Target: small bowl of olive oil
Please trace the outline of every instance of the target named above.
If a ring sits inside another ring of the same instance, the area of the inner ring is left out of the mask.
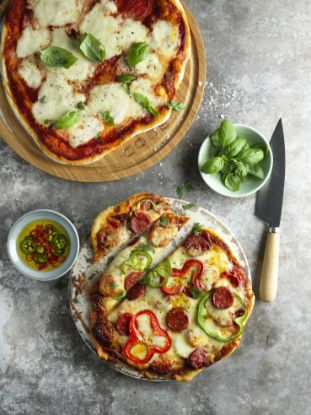
[[[59,278],[67,273],[73,266],[77,258],[80,248],[79,237],[75,227],[70,220],[60,213],[52,210],[44,209],[29,212],[18,219],[14,224],[9,233],[7,245],[9,257],[13,265],[20,273],[29,278],[40,281],[49,281]]]

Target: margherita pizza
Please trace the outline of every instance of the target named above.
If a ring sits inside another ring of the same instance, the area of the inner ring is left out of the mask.
[[[130,242],[110,263],[90,291],[91,309],[92,338],[99,356],[103,359],[128,365],[148,377],[161,377],[179,380],[190,380],[204,368],[230,355],[238,346],[247,321],[254,305],[254,295],[245,271],[224,241],[211,230],[197,224],[179,246],[169,256],[163,255],[164,247],[173,241],[178,233],[190,219],[168,210],[156,219],[152,218],[144,229],[144,233]]]
[[[183,76],[190,50],[190,33],[186,17],[179,0],[67,0],[63,2],[56,0],[13,0],[4,23],[2,39],[2,65],[5,87],[9,101],[18,117],[43,152],[56,161],[67,164],[88,164],[97,160],[136,134],[146,131],[166,121],[176,104],[173,100]]]

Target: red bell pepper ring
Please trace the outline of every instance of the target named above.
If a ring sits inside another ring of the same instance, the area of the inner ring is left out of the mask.
[[[197,268],[193,273],[192,278],[192,283],[196,288],[201,289],[203,284],[200,284],[200,278],[203,273],[204,269],[204,264],[200,261],[195,259],[186,261],[182,269],[173,268],[171,273],[171,277],[183,277],[188,273],[191,268]],[[170,287],[166,285],[161,288],[163,293],[167,295],[175,295],[187,291],[187,285],[181,284],[182,285]]]
[[[137,364],[145,364],[151,360],[155,353],[163,353],[167,352],[170,348],[172,344],[172,340],[167,331],[162,329],[155,314],[150,310],[142,310],[132,317],[129,326],[130,337],[123,347],[123,352],[127,359]],[[163,347],[155,345],[150,345],[146,344],[143,340],[143,335],[139,332],[139,328],[137,319],[143,315],[148,315],[150,319],[150,324],[154,334],[158,336],[162,336],[166,338],[166,343]],[[139,343],[145,345],[147,351],[145,357],[141,359],[131,353],[131,349]]]

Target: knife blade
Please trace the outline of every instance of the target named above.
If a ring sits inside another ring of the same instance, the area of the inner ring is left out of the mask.
[[[271,302],[275,299],[277,292],[278,269],[279,251],[279,229],[281,221],[285,176],[285,167],[286,163],[285,152],[285,143],[282,122],[280,119],[273,133],[270,143],[273,155],[273,167],[270,179],[264,187],[258,192],[255,211],[256,216],[268,224],[269,228],[266,243],[261,273],[259,293],[262,300]]]

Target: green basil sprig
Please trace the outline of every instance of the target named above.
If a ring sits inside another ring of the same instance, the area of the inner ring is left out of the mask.
[[[219,128],[210,135],[210,139],[213,145],[217,150],[216,155],[205,162],[201,168],[201,172],[208,174],[215,174],[220,173],[223,184],[230,190],[235,192],[239,190],[241,184],[247,177],[252,176],[260,179],[264,179],[264,170],[259,164],[264,158],[267,150],[259,147],[251,147],[244,136],[237,136],[236,126],[227,120],[223,120]]]
[[[42,62],[48,66],[53,67],[63,67],[67,69],[69,68],[76,63],[77,59],[73,54],[65,49],[64,49],[60,47],[52,46],[42,50],[40,53],[40,58]]]
[[[128,64],[131,68],[135,66],[142,61],[145,60],[148,54],[149,48],[147,43],[145,42],[137,42],[139,43],[134,43],[130,48],[128,52]]]
[[[145,96],[139,93],[134,93],[133,96],[135,101],[145,109],[152,115],[155,116],[159,115],[159,112],[153,107],[152,106],[148,98]]]
[[[98,39],[91,34],[89,33],[85,33],[82,38],[80,45],[80,49],[84,55],[84,56],[90,60],[95,62],[99,62],[103,61],[106,55],[105,49],[104,47]]]
[[[53,126],[56,129],[66,129],[71,127],[75,124],[80,120],[81,116],[80,112],[72,111],[71,111],[62,116],[59,120],[54,123]]]

